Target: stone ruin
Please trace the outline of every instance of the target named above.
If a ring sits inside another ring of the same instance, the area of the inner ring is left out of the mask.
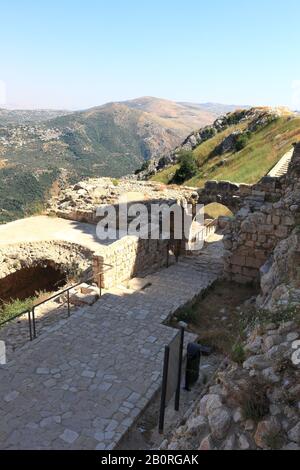
[[[272,291],[279,286],[284,290],[283,285],[292,282],[292,287],[297,290],[300,286],[299,259],[300,248],[299,239],[300,207],[300,144],[296,144],[294,154],[287,174],[279,178],[265,178],[255,186],[255,193],[258,197],[253,205],[248,197],[244,198],[244,202],[234,219],[228,220],[225,231],[224,243],[226,251],[224,271],[228,279],[240,283],[258,283],[262,278],[262,284],[264,304]]]

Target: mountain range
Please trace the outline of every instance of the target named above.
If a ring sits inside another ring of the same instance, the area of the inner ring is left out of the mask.
[[[190,132],[203,126],[213,123],[217,116],[232,110],[232,105],[181,103],[150,97],[143,97],[123,102],[115,102],[77,112],[46,110],[16,110],[0,109],[0,223],[27,215],[39,209],[53,185],[62,174],[72,183],[89,176],[101,176],[120,177],[134,172],[147,160],[171,151],[183,141]]]

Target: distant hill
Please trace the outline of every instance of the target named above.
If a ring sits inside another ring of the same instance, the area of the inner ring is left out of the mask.
[[[0,126],[4,126],[9,124],[20,125],[18,124],[35,123],[44,122],[49,120],[69,113],[69,111],[63,110],[13,110],[2,108],[0,108]]]
[[[300,140],[300,116],[284,108],[253,108],[249,109],[236,111],[216,120],[214,124],[195,131],[186,138],[183,143],[171,152],[149,162],[147,169],[140,173],[140,178],[151,179],[168,184],[173,182],[177,171],[180,166],[179,159],[183,152],[187,152],[196,163],[196,169],[193,176],[184,181],[184,185],[202,187],[207,180],[229,180],[234,182],[251,184],[256,182],[270,171],[285,153],[291,149],[293,143]]]
[[[200,109],[200,110],[208,112],[215,115],[217,117],[227,113],[236,111],[238,109],[248,109],[251,107],[247,105],[226,105],[218,103],[196,103],[182,102],[181,104],[184,106]]]
[[[167,153],[180,144],[188,133],[202,126],[213,123],[218,114],[219,104],[215,109],[187,104],[183,104],[151,97],[145,97],[134,100],[107,104],[86,110],[71,113],[66,111],[22,111],[0,110],[0,223],[29,214],[41,207],[48,196],[50,190],[63,171],[64,178],[70,183],[89,177],[105,176],[120,177],[132,173],[144,163],[155,156]]]
[[[160,99],[147,97],[121,103],[111,103],[83,111],[71,113],[60,111],[18,111],[0,110],[0,160],[5,161],[7,165],[25,165],[35,170],[48,167],[49,163],[55,167],[68,169],[74,178],[89,176],[121,176],[134,171],[146,160],[163,153],[170,151],[181,142],[186,135],[194,129],[213,122],[216,117],[216,113]],[[19,122],[14,126],[13,121]]]

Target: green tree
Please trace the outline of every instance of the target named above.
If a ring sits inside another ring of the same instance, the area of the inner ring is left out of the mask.
[[[237,137],[235,145],[236,151],[239,151],[245,148],[247,145],[251,136],[251,134],[249,133],[245,133],[243,134],[242,134]]]
[[[181,184],[187,180],[193,177],[197,174],[198,170],[198,168],[197,163],[192,151],[184,151],[186,152],[182,152],[178,160],[180,165],[174,176],[173,182],[177,184]]]

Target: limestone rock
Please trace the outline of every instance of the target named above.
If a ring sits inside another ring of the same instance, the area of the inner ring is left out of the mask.
[[[265,356],[263,355],[259,355],[255,356],[252,356],[245,361],[243,365],[243,368],[248,370],[252,369],[261,370],[265,369],[271,366],[271,362],[267,360]]]
[[[288,433],[288,436],[291,441],[296,443],[299,444],[300,444],[300,422],[298,422],[298,424],[291,429]]]
[[[226,434],[230,427],[232,419],[230,411],[226,407],[222,406],[221,408],[218,408],[213,411],[209,416],[209,423],[213,437],[217,439],[223,439],[226,435]]]
[[[201,434],[207,427],[207,420],[202,416],[198,416],[194,418],[193,418],[188,422],[187,427],[187,432],[190,434]]]
[[[243,434],[242,433],[239,437],[239,446],[241,450],[249,450],[250,448],[250,444],[248,438]]]
[[[205,416],[209,416],[209,414],[213,413],[214,410],[219,408],[222,407],[222,400],[220,396],[216,394],[208,394],[203,397],[200,402],[200,413]]]
[[[208,451],[213,450],[213,444],[212,439],[210,435],[207,435],[201,442],[199,448],[200,451]]]
[[[281,427],[279,421],[275,418],[273,417],[267,420],[263,421],[262,421],[258,424],[256,432],[254,437],[256,445],[261,448],[263,449],[267,447],[267,442],[268,436],[277,434],[281,431]]]

